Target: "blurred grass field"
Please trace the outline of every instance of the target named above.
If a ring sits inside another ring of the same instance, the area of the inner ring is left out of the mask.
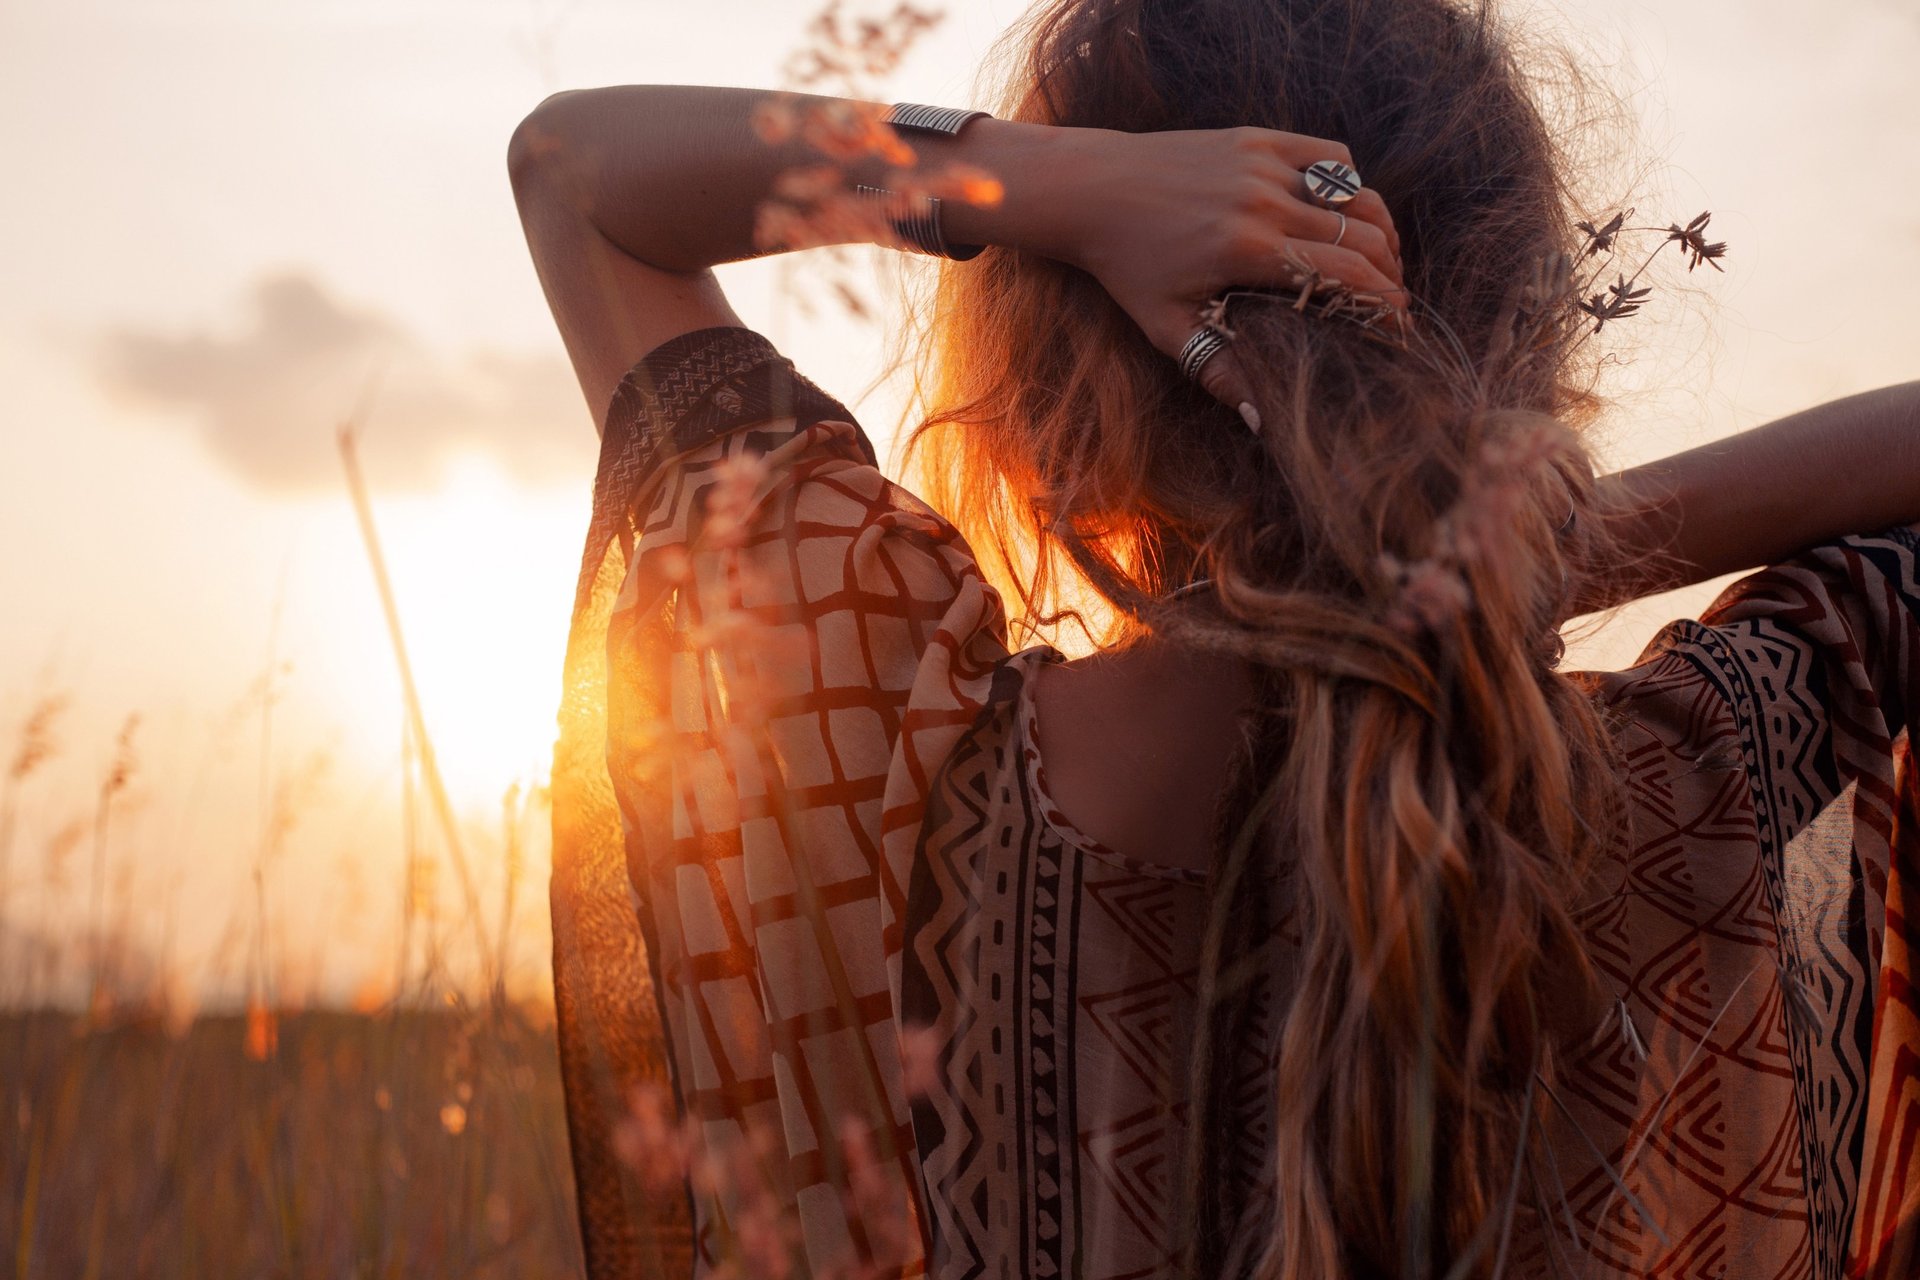
[[[255,1014],[204,1015],[179,1028],[152,1017],[95,1018],[61,1011],[14,1012],[0,1018],[0,1093],[4,1093],[6,1136],[0,1142],[0,1273],[24,1280],[138,1277],[566,1277],[580,1274],[556,1052],[543,1011],[504,1005],[497,1008]]]

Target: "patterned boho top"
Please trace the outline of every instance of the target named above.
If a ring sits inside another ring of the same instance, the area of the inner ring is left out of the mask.
[[[1128,860],[1078,832],[1050,801],[1035,732],[1031,674],[1056,651],[1008,651],[1002,608],[954,527],[877,471],[872,447],[850,415],[748,329],[714,328],[670,340],[627,373],[609,410],[573,634],[555,776],[555,990],[581,1216],[591,1276],[1145,1277],[1166,1274],[1205,887],[1202,876]],[[1699,621],[1673,622],[1632,670],[1593,677],[1596,695],[1616,713],[1632,799],[1632,851],[1583,918],[1617,1006],[1547,1107],[1554,1213],[1519,1220],[1511,1275],[1909,1278],[1920,1274],[1920,1001],[1913,988],[1919,824],[1904,742],[1920,659],[1920,545],[1903,530],[1842,540],[1739,582]],[[1274,1085],[1258,1044],[1248,1046],[1248,1177],[1270,1179],[1258,1101]],[[663,1128],[648,1088],[670,1091],[686,1130]]]

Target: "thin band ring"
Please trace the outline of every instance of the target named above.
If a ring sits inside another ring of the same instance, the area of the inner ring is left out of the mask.
[[[1183,376],[1198,383],[1203,366],[1229,344],[1227,338],[1211,326],[1203,326],[1191,336],[1181,351],[1178,359]]]
[[[1332,247],[1340,247],[1348,227],[1348,219],[1346,214],[1335,211],[1340,221],[1338,231],[1331,243]]]

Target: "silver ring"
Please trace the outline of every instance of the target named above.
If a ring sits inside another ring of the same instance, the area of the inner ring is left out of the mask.
[[[1182,374],[1190,380],[1198,382],[1200,373],[1204,365],[1228,345],[1228,339],[1212,326],[1205,326],[1195,332],[1182,349],[1178,358]]]
[[[1335,160],[1322,160],[1313,163],[1304,171],[1306,194],[1310,200],[1324,208],[1335,209],[1357,197],[1363,185],[1359,175],[1351,166]]]
[[[1349,224],[1346,214],[1335,211],[1340,221],[1338,232],[1331,243],[1333,247],[1340,247]]]

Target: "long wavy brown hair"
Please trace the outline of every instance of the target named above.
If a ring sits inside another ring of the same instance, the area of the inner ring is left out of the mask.
[[[1578,252],[1566,150],[1544,115],[1542,65],[1564,82],[1570,61],[1530,64],[1488,6],[1440,0],[1043,0],[1002,48],[1016,53],[998,114],[1023,121],[1141,131],[1256,125],[1343,141],[1399,226],[1417,333],[1399,344],[1349,321],[1247,299],[1228,314],[1265,426],[1259,436],[1184,380],[1089,275],[1013,250],[944,268],[926,305],[921,387],[928,413],[908,447],[922,489],[961,526],[1025,619],[1038,626],[1104,609],[1101,642],[1121,645],[1153,632],[1246,657],[1263,692],[1219,812],[1194,1062],[1182,1260],[1190,1275],[1284,1277],[1479,1275],[1499,1271],[1539,1141],[1543,1090],[1568,1039],[1593,1027],[1592,983],[1574,910],[1590,867],[1624,828],[1620,781],[1599,714],[1580,684],[1553,669],[1568,602],[1609,558],[1582,434],[1598,409],[1573,315],[1542,306],[1541,265]],[[1262,1131],[1234,1098],[1251,1038],[1272,1072],[1266,1177],[1247,1178],[1239,1135]]]

